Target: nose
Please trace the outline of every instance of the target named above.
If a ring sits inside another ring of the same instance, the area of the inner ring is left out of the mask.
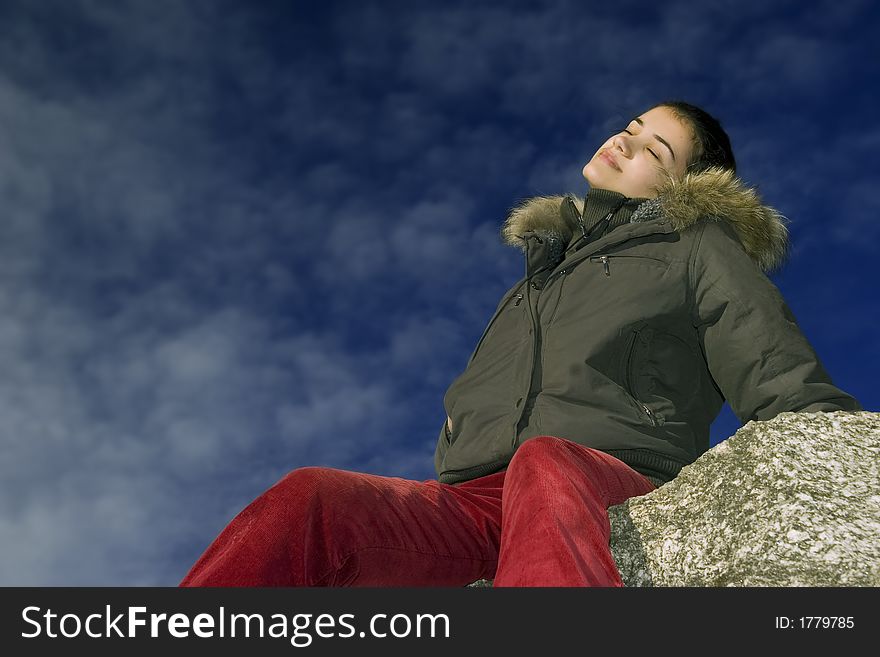
[[[625,157],[630,158],[630,150],[628,142],[625,135],[616,135],[612,142],[613,146],[619,150]]]

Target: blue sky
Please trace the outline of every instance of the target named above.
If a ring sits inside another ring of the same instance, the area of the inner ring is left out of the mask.
[[[417,479],[434,477],[432,458],[447,386],[461,370],[502,293],[522,274],[522,253],[501,244],[498,231],[510,207],[529,195],[587,192],[579,170],[611,131],[658,100],[681,97],[716,114],[732,137],[741,177],[791,220],[792,258],[775,280],[833,379],[871,411],[880,407],[874,375],[880,367],[876,273],[880,238],[877,11],[868,0],[593,2],[307,2],[4,0],[0,2],[0,400],[0,585],[174,585],[223,526],[254,497],[296,466],[321,465]],[[733,433],[739,424],[726,410],[713,427],[713,443]]]

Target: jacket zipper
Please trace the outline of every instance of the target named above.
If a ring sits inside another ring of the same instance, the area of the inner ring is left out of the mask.
[[[578,214],[577,221],[582,233],[575,243],[566,250],[566,252],[576,248],[579,243],[583,240],[588,240],[591,235],[598,229],[601,227],[604,229],[604,225],[609,221],[616,211],[612,210],[600,220],[595,223],[591,228],[589,232],[587,232],[582,216]],[[570,197],[565,197],[571,206],[575,205]]]
[[[529,382],[528,391],[523,398],[523,402],[513,428],[513,435],[511,445],[515,450],[518,437],[517,428],[528,405],[528,401],[532,392],[531,383],[537,359],[541,356],[539,330],[537,319],[535,315],[533,303],[527,287],[526,292],[526,301],[529,307],[529,315],[532,333],[532,364],[529,373]],[[540,293],[541,288],[535,286],[534,288]]]

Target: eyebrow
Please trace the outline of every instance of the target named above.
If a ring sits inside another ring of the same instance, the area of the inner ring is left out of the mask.
[[[664,145],[668,148],[672,157],[673,161],[675,161],[675,155],[673,150],[670,144],[664,139],[655,133],[653,136]],[[639,118],[637,117],[632,120],[637,123],[644,128],[644,122]]]

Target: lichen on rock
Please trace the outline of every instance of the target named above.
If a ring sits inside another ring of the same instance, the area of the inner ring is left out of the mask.
[[[830,413],[782,413],[772,420],[747,424],[681,471],[677,478],[653,492],[610,508],[612,552],[626,586],[880,586],[880,414],[867,412],[838,412]]]

